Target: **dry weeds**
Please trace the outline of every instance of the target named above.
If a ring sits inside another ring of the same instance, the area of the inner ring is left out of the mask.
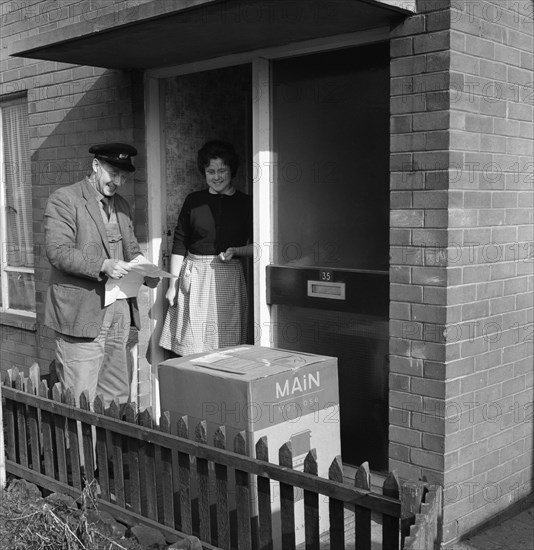
[[[140,550],[141,546],[133,539],[123,538],[116,540],[97,530],[94,525],[88,518],[92,511],[96,511],[95,487],[90,485],[82,491],[77,506],[72,506],[68,500],[39,498],[36,494],[28,491],[27,486],[14,479],[5,490],[0,491],[0,548],[6,550]]]

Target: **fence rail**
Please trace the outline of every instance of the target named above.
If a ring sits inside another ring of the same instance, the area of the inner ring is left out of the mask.
[[[380,548],[399,550],[401,543],[401,521],[406,537],[419,509],[401,502],[401,487],[394,473],[387,477],[381,494],[371,491],[369,467],[366,463],[357,470],[354,486],[344,483],[340,456],[331,463],[328,480],[317,476],[317,456],[314,449],[309,452],[304,462],[304,471],[294,470],[291,444],[287,443],[277,450],[279,465],[268,461],[270,449],[266,438],[259,439],[255,446],[255,457],[246,456],[246,436],[243,431],[228,441],[225,427],[220,425],[209,445],[205,421],[190,427],[187,417],[183,417],[172,427],[168,412],[162,415],[157,426],[148,409],[138,413],[131,404],[121,408],[114,402],[105,410],[100,398],[95,399],[92,412],[86,395],[80,396],[80,406],[76,408],[71,391],[62,392],[58,383],[50,391],[35,364],[27,378],[15,369],[9,371],[2,386],[8,472],[30,480],[48,489],[78,496],[84,484],[96,478],[100,487],[99,505],[119,518],[128,516],[146,524],[159,527],[165,534],[181,536],[194,534],[202,540],[205,549],[305,549],[339,548],[370,549],[372,545],[372,517],[381,519]],[[321,514],[325,506],[329,520],[328,532],[322,533]],[[303,528],[300,536],[296,516],[303,514]]]

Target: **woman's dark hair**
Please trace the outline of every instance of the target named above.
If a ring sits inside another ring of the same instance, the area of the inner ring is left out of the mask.
[[[230,168],[232,178],[236,176],[239,163],[239,159],[233,146],[228,142],[220,140],[211,140],[213,141],[206,142],[198,152],[197,159],[197,164],[200,172],[203,176],[205,174],[205,170],[209,165],[211,160],[219,158]]]

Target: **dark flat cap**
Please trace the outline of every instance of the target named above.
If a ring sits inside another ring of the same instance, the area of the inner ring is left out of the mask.
[[[106,144],[100,144],[90,147],[89,153],[95,155],[95,158],[100,159],[109,164],[122,170],[130,172],[135,171],[135,168],[131,162],[131,157],[137,155],[137,151],[134,147],[127,144],[119,143],[108,143]]]

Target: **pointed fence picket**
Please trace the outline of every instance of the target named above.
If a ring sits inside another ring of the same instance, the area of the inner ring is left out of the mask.
[[[173,527],[175,515],[174,510],[173,490],[172,459],[172,450],[164,447],[158,447],[159,454],[156,459],[156,472],[158,472],[156,479],[157,485],[156,489],[158,500],[157,507],[160,512],[158,516],[158,521],[163,524],[169,527]],[[169,413],[164,413],[160,419],[159,430],[165,433],[170,433],[170,417]]]
[[[127,474],[124,479],[125,485],[125,492],[127,495],[127,502],[135,513],[141,514],[142,510],[141,503],[142,499],[141,495],[140,476],[139,449],[140,441],[134,438],[127,438],[124,444],[126,451],[126,458],[125,465],[127,469]],[[124,410],[124,419],[127,423],[136,424],[136,413],[135,408],[132,404],[128,404]]]
[[[98,479],[100,505],[123,517],[131,516],[152,526],[158,526],[169,536],[197,535],[202,541],[203,548],[274,550],[275,534],[283,550],[297,550],[295,531],[296,495],[303,493],[305,550],[340,548],[371,549],[371,514],[382,516],[381,548],[395,550],[401,547],[401,516],[403,520],[403,538],[409,536],[421,503],[411,491],[411,504],[401,507],[401,488],[395,474],[388,475],[381,494],[371,491],[371,479],[367,462],[357,470],[353,487],[344,482],[341,458],[337,457],[330,466],[329,479],[318,477],[317,453],[313,448],[304,459],[304,472],[294,470],[291,443],[286,443],[279,449],[269,449],[267,437],[263,437],[255,443],[255,457],[248,456],[247,435],[243,431],[228,442],[224,425],[217,427],[210,439],[205,421],[190,427],[188,417],[181,417],[173,426],[168,413],[164,413],[156,426],[149,409],[138,413],[133,403],[121,407],[115,402],[106,407],[99,396],[91,406],[86,394],[79,395],[79,406],[75,408],[72,392],[63,392],[58,384],[53,387],[51,397],[46,382],[39,382],[38,369],[33,368],[28,379],[15,369],[9,371],[2,388],[8,471],[50,489],[76,495],[85,484]],[[327,533],[320,533],[319,500],[329,499],[330,528]],[[279,495],[280,533],[273,533],[273,483],[277,484]],[[347,514],[353,514],[356,524],[347,521]],[[278,464],[269,461],[270,456],[277,456]],[[434,504],[431,511],[437,515]]]
[[[18,435],[18,442],[19,458],[21,465],[26,466],[28,465],[27,445],[26,414],[25,416],[26,408],[25,404],[17,403],[14,408],[17,421],[17,425],[16,427]],[[15,388],[21,391],[24,391],[24,378],[20,375],[15,378]]]
[[[192,525],[191,485],[191,472],[190,459],[189,455],[185,452],[178,450],[178,457],[179,469],[178,473],[179,483],[179,492],[181,515],[181,520],[180,525],[183,532],[187,534],[192,534],[193,530]],[[184,439],[188,439],[189,435],[189,426],[186,418],[181,418],[177,425],[177,430],[178,436]]]
[[[77,422],[71,418],[67,418],[67,436],[69,443],[69,456],[70,460],[71,482],[72,486],[79,490],[81,490],[83,486],[82,477],[81,456],[79,451],[81,443],[80,442]],[[73,407],[75,406],[75,399],[71,390],[67,389],[65,393],[65,403]]]
[[[368,508],[356,505],[355,510],[355,539],[360,541],[361,550],[371,550],[371,510]],[[371,478],[368,464],[364,462],[357,470],[355,476],[355,487],[369,492],[371,488]]]
[[[208,460],[198,457],[196,463],[197,469],[198,491],[199,528],[200,538],[207,541],[211,541],[210,516],[210,499],[209,464]],[[207,425],[204,420],[197,425],[195,432],[195,441],[201,444],[207,444]]]
[[[330,498],[329,503],[330,527],[329,532],[331,548],[345,548],[345,513],[343,501],[334,498]],[[341,457],[337,456],[333,461],[329,469],[329,479],[338,483],[344,483]]]
[[[230,520],[228,498],[228,469],[225,465],[216,463],[214,466],[216,482],[216,505],[217,527],[217,543],[220,548],[224,550],[230,550]],[[221,449],[226,449],[226,428],[223,425],[216,430],[214,437],[214,447]]]
[[[291,484],[280,482],[281,514],[281,529],[282,543],[284,550],[294,550],[296,547],[294,506],[294,488]],[[287,441],[279,450],[279,465],[289,469],[293,469],[293,456],[291,443]]]
[[[113,492],[117,504],[125,509],[126,505],[125,487],[121,480],[125,480],[125,463],[123,451],[122,438],[119,434],[112,431],[110,440],[111,450],[110,454],[113,467]],[[120,412],[118,404],[113,401],[105,412],[106,415],[117,420],[120,420]]]
[[[158,520],[156,486],[155,459],[155,445],[151,442],[143,439],[140,443],[138,451],[139,455],[139,468],[141,495],[141,505],[142,515],[153,520]],[[138,413],[138,425],[152,430],[153,426],[153,422],[150,411],[148,409]]]
[[[259,550],[272,550],[273,546],[272,538],[273,536],[271,518],[271,489],[269,477],[257,476],[257,482],[258,504],[258,512],[259,528],[258,532],[259,542]],[[267,439],[264,435],[256,444],[255,453],[256,451],[256,459],[261,461],[268,462],[269,458]]]
[[[32,406],[28,405],[27,409],[28,429],[28,439],[30,442],[30,459],[31,457],[30,467],[39,472],[41,471],[41,457],[40,434],[39,426],[40,424],[40,416],[37,408]],[[36,384],[34,379],[30,376],[27,386],[27,392],[34,395],[37,393],[38,381]]]

